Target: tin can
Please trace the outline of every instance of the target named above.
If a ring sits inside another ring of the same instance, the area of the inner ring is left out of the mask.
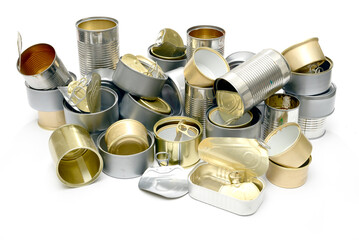
[[[333,65],[332,60],[327,57],[324,63],[320,65],[321,72],[305,73],[301,73],[293,72],[290,80],[283,88],[286,92],[297,95],[317,95],[326,92],[330,88],[331,82],[331,76]]]
[[[187,59],[186,54],[183,58],[179,59],[168,59],[160,58],[156,56],[151,53],[151,49],[153,46],[152,44],[148,49],[148,57],[157,63],[165,73],[166,72],[185,66],[187,62]]]
[[[107,147],[105,140],[105,133],[103,133],[97,138],[97,143],[99,150],[104,162],[103,172],[112,177],[117,178],[134,178],[142,175],[147,168],[152,166],[154,159],[154,148],[155,142],[153,134],[147,131],[147,135],[149,146],[146,150],[136,154],[126,155],[117,155],[109,153]]]
[[[228,56],[227,56],[226,60],[231,70],[236,67],[248,60],[256,54],[248,51],[239,51],[233,53]]]
[[[268,170],[266,176],[269,181],[273,184],[280,187],[285,188],[296,188],[301,186],[304,185],[307,179],[308,174],[309,166],[311,163],[312,159],[311,155],[306,162],[301,166],[297,168],[290,168],[282,166],[272,161],[270,161]]]
[[[249,125],[244,127],[238,127],[234,128],[224,127],[218,125],[214,123],[210,120],[210,115],[219,107],[215,106],[214,106],[207,110],[206,115],[206,137],[236,137],[249,138],[260,139],[261,133],[261,114],[260,110],[256,107],[253,107],[250,111],[253,116],[252,120],[251,120]]]
[[[215,91],[220,90],[227,90],[237,92],[241,99],[243,112],[246,112],[273,94],[284,86],[289,81],[291,73],[289,65],[281,54],[272,49],[265,49],[251,58],[247,61],[233,69],[232,70],[216,80],[214,86]]]
[[[295,97],[291,95],[285,94],[275,94],[268,98],[265,102],[265,114],[263,124],[263,132],[262,139],[265,139],[268,135],[271,132],[278,127],[288,122],[293,122],[298,123],[299,111],[300,104],[299,100]]]
[[[156,139],[156,152],[167,152],[170,156],[169,165],[180,165],[183,167],[188,167],[192,166],[199,161],[198,150],[198,146],[202,138],[203,133],[203,129],[201,124],[197,121],[188,117],[174,116],[172,117],[168,117],[160,120],[154,125],[153,129]],[[177,131],[177,125],[182,121],[188,126],[193,129],[193,133],[191,137],[184,135],[179,135]],[[176,136],[180,136],[178,140]]]
[[[305,118],[299,118],[298,122],[301,127],[303,134],[310,140],[319,138],[325,135],[326,131],[325,124],[326,117],[324,117],[322,118],[311,119]]]
[[[101,111],[94,113],[84,113],[76,112],[64,99],[63,106],[65,114],[66,123],[79,125],[85,128],[88,132],[92,133],[96,133],[101,132],[107,129],[111,124],[115,122],[119,119],[118,98],[116,92],[109,88],[101,86]]]
[[[178,96],[179,96],[181,107],[182,105],[182,114],[184,113],[185,99],[185,85],[184,71],[184,67],[179,67],[179,68],[166,72],[166,74],[168,77],[168,82],[171,82],[172,80],[172,85],[174,85]]]
[[[70,74],[58,56],[55,50],[51,45],[47,44],[37,44],[30,47],[21,53],[21,62],[19,71],[23,76],[28,86],[34,89],[41,90],[55,89],[58,86],[65,86],[72,79]]]
[[[118,22],[116,19],[105,17],[88,17],[80,20],[76,22],[77,34],[78,51],[80,63],[80,69],[81,75],[86,75],[90,73],[95,69],[100,68],[104,68],[115,69],[119,58],[119,45]]]
[[[225,37],[225,30],[221,28],[216,26],[206,25],[200,25],[189,28],[187,31],[187,50],[186,55],[189,60],[192,56],[194,51],[199,47],[206,47],[211,48],[218,52],[222,55],[224,55]]]
[[[49,142],[49,147],[51,155],[55,163],[57,175],[61,182],[70,187],[78,187],[89,184],[95,181],[101,173],[103,166],[103,161],[101,156],[98,152],[95,144],[91,138],[90,134],[83,128],[81,126],[69,124],[70,125],[65,125],[55,130],[50,137]]]

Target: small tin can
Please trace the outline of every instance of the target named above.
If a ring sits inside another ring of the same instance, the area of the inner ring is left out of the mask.
[[[268,135],[271,132],[278,127],[288,122],[293,122],[298,123],[299,111],[300,104],[299,100],[295,97],[291,95],[285,94],[274,94],[265,100],[265,114],[263,124],[263,132],[262,139],[265,139]]]
[[[77,125],[67,124],[55,130],[50,137],[49,142],[49,149],[56,166],[56,173],[61,182],[70,187],[78,187],[89,184],[95,181],[101,173],[103,166],[103,161],[101,156],[98,152],[96,146],[88,132],[82,127]]]
[[[218,110],[218,106],[214,106],[207,110],[206,117],[206,137],[235,137],[250,138],[259,139],[261,134],[261,113],[257,107],[253,107],[250,112],[253,116],[248,126],[240,127],[229,127],[221,126],[215,123],[213,119],[215,119],[211,115],[215,114]]]
[[[153,129],[156,139],[156,152],[167,152],[170,156],[169,165],[180,165],[183,167],[188,167],[192,166],[199,161],[198,150],[198,146],[202,138],[203,133],[203,129],[201,124],[197,121],[191,118],[187,117],[177,116],[169,117],[160,120],[154,125]],[[178,126],[182,124],[183,123],[186,128],[186,132],[182,133],[182,131],[178,132]]]
[[[101,132],[107,129],[111,124],[115,122],[119,119],[118,98],[116,92],[109,88],[101,86],[101,111],[94,113],[84,113],[76,112],[64,99],[63,104],[64,111],[65,113],[66,123],[79,125],[83,127],[91,133],[96,133]]]
[[[34,89],[41,90],[55,89],[58,86],[66,86],[72,78],[70,74],[67,70],[65,66],[60,59],[52,46],[48,44],[37,44],[30,47],[21,53],[21,62],[19,71],[23,76],[28,86]]]
[[[270,161],[268,170],[266,176],[268,180],[269,181],[273,184],[280,187],[285,188],[296,188],[301,186],[304,185],[307,179],[308,174],[309,166],[311,163],[312,159],[311,155],[306,162],[301,166],[297,168],[291,168],[282,166],[272,161]]]
[[[248,60],[256,54],[248,51],[239,51],[233,53],[228,56],[227,56],[226,60],[231,70],[236,67]]]
[[[319,44],[319,39],[317,38],[313,38],[309,39],[294,45],[288,48],[282,52],[282,54],[287,61],[291,68],[292,72],[300,71],[300,69],[314,63],[321,62],[325,61],[325,56]]]
[[[158,64],[164,72],[167,72],[185,66],[187,62],[187,59],[186,54],[183,58],[179,59],[167,59],[161,58],[156,56],[151,53],[151,49],[153,46],[152,44],[148,49],[148,57],[154,61],[158,63]]]
[[[81,75],[86,75],[90,73],[95,69],[102,68],[115,69],[119,58],[119,44],[118,21],[115,19],[107,17],[88,17],[80,20],[76,22],[77,34],[78,52],[80,64],[80,69]]]
[[[324,63],[320,65],[317,69],[321,69],[317,72],[300,73],[293,72],[290,80],[283,88],[286,92],[297,95],[318,95],[323,93],[329,89],[331,84],[331,76],[333,65],[332,60],[327,57]]]
[[[211,48],[218,52],[222,55],[224,55],[225,39],[225,30],[221,28],[216,26],[206,25],[200,25],[189,28],[187,31],[187,51],[186,53],[189,60],[192,56],[194,51],[199,47],[206,47]]]
[[[154,159],[154,149],[155,141],[152,133],[147,132],[147,138],[149,145],[149,147],[143,151],[135,154],[126,155],[122,155],[112,154],[108,151],[107,146],[105,140],[105,133],[103,133],[97,138],[97,143],[99,150],[104,162],[103,172],[112,177],[117,178],[134,178],[142,175],[147,168],[152,166]]]

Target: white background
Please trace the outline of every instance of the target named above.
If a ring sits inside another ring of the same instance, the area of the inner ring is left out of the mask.
[[[359,161],[358,154],[358,59],[358,7],[354,5],[355,1],[197,1],[142,1],[136,0],[118,1],[88,1],[8,1],[1,6],[0,65],[1,69],[0,92],[1,115],[0,190],[0,239],[200,239],[359,239],[358,226],[359,209],[358,184]],[[241,50],[257,52],[265,48],[272,48],[281,51],[294,44],[312,37],[318,37],[324,53],[334,61],[332,79],[337,86],[336,111],[327,120],[327,133],[323,138],[313,141],[313,158],[307,183],[301,188],[287,190],[269,184],[263,204],[253,216],[241,217],[194,200],[188,196],[174,200],[168,200],[140,191],[137,186],[139,178],[127,180],[114,179],[102,174],[94,184],[74,189],[65,188],[56,177],[54,166],[48,150],[48,139],[51,132],[40,129],[36,124],[37,113],[28,106],[23,77],[16,71],[17,50],[16,43],[17,31],[21,32],[23,39],[23,49],[40,42],[52,44],[68,69],[79,75],[75,21],[89,16],[109,16],[119,20],[120,54],[130,53],[146,55],[146,48],[153,43],[161,29],[167,27],[175,29],[185,41],[187,28],[201,24],[218,25],[226,30],[226,40],[225,55]]]

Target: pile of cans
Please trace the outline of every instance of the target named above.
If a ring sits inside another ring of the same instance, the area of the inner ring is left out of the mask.
[[[61,182],[70,187],[78,187],[94,182],[102,172],[114,178],[132,178],[141,176],[138,188],[169,198],[178,198],[188,193],[193,198],[240,215],[254,214],[262,203],[267,183],[264,174],[271,183],[284,188],[293,188],[301,186],[306,182],[309,166],[312,160],[312,145],[308,139],[321,137],[325,134],[324,119],[334,112],[336,87],[331,82],[332,60],[324,56],[316,37],[292,46],[281,53],[271,49],[265,49],[256,54],[246,51],[234,52],[224,59],[225,32],[222,28],[207,25],[195,26],[188,29],[186,46],[178,33],[170,28],[161,29],[154,44],[148,46],[148,58],[140,55],[125,54],[120,57],[119,46],[118,23],[116,19],[105,17],[90,17],[76,22],[81,79],[66,69],[52,46],[45,44],[34,45],[22,52],[19,47],[18,71],[24,76],[30,106],[39,112],[38,121],[40,127],[54,131],[49,140],[50,152],[55,163],[57,175]],[[285,93],[276,93],[283,88]]]

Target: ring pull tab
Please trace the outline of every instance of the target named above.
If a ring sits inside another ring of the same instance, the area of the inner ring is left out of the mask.
[[[193,138],[197,136],[199,132],[198,133],[198,129],[192,126],[185,124],[185,122],[186,121],[182,120],[177,124],[176,129],[176,133],[178,134],[179,132],[186,135],[187,136],[191,138]]]
[[[166,152],[159,152],[155,154],[155,159],[160,167],[163,166],[169,166],[170,154]]]

